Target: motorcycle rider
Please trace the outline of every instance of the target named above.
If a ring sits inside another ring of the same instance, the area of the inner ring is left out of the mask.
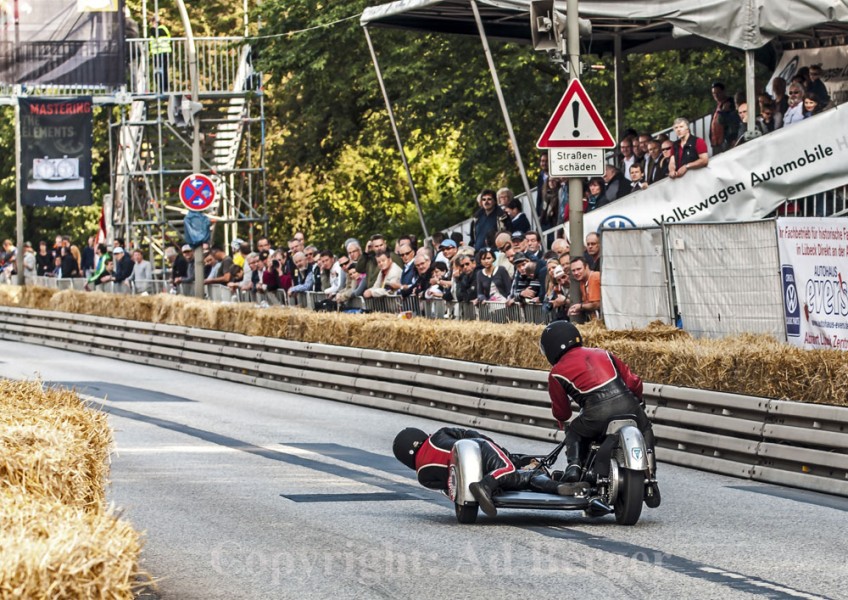
[[[589,444],[604,435],[609,420],[622,415],[634,415],[645,440],[651,483],[646,491],[645,504],[651,508],[659,507],[661,499],[656,479],[655,442],[651,424],[644,410],[642,380],[630,370],[628,366],[612,353],[599,348],[587,348],[583,346],[583,338],[575,325],[566,321],[555,321],[546,327],[540,338],[540,349],[552,366],[548,379],[548,385],[553,415],[561,427],[572,416],[571,399],[582,409],[571,423],[566,435],[565,448],[568,465],[562,477],[563,482],[576,482],[580,480]]]
[[[394,455],[401,463],[417,471],[419,483],[428,488],[448,491],[448,474],[452,448],[457,441],[464,439],[473,441],[480,447],[485,475],[481,481],[469,484],[469,489],[483,511],[490,516],[498,514],[492,498],[500,491],[529,489],[538,492],[565,495],[574,493],[571,485],[554,481],[542,471],[516,466],[525,464],[530,457],[511,454],[487,437],[477,431],[455,427],[444,427],[429,435],[417,428],[407,428],[398,433],[393,444]]]

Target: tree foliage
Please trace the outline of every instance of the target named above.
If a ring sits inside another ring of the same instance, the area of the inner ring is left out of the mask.
[[[300,228],[316,244],[338,251],[347,237],[421,232],[406,175],[358,16],[373,0],[328,3],[317,0],[263,0],[251,28],[259,37],[251,41],[258,57],[255,63],[264,73],[267,186],[271,236],[279,243]],[[389,29],[370,30],[426,222],[431,232],[471,216],[479,189],[506,185],[521,193],[523,186],[479,38],[416,33]],[[744,87],[744,62],[740,53],[720,48],[628,56],[624,62],[623,117],[620,127],[652,132],[667,128],[676,116],[695,118],[711,111],[710,82],[723,79],[731,94]],[[567,74],[529,47],[489,40],[530,185],[534,184],[538,157],[535,142],[567,85]],[[195,36],[241,35],[244,27],[241,0],[207,0],[202,6],[189,4]],[[96,227],[100,208],[29,211],[27,235],[36,238],[58,230],[83,237]],[[612,57],[585,55],[584,63],[603,67],[585,71],[582,80],[609,127],[614,127],[614,78]],[[6,176],[0,180],[0,228],[14,231],[13,129],[9,117],[0,124],[0,167]],[[95,200],[108,190],[108,142],[104,112],[95,116]],[[159,15],[175,37],[184,34],[175,4],[161,0]],[[141,0],[126,1],[136,20],[141,21]]]
[[[363,32],[356,19],[347,19],[370,4],[363,1],[329,5],[313,0],[266,0],[262,6],[263,35],[272,35],[257,43],[267,81],[271,177],[274,233],[284,236],[297,229],[305,229],[311,238],[337,248],[350,235],[420,233],[407,182]],[[424,34],[376,28],[371,34],[429,229],[434,230],[471,216],[479,189],[506,185],[521,193],[522,184],[479,38]],[[744,62],[738,52],[714,48],[696,51],[677,51],[627,57],[623,85],[624,107],[621,127],[651,132],[667,128],[678,115],[694,119],[713,110],[710,82],[723,79],[731,92],[744,86]],[[534,144],[567,85],[567,75],[528,46],[490,42],[524,164],[533,185],[538,154]],[[585,56],[584,62],[605,67],[584,73],[584,83],[608,124],[614,124],[614,77],[612,57]]]

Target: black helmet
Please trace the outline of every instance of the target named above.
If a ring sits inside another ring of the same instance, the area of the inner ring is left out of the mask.
[[[407,428],[398,433],[393,444],[393,452],[396,458],[405,465],[415,470],[415,457],[421,446],[429,436],[423,431],[416,428]]]
[[[541,335],[539,345],[542,353],[552,366],[569,350],[574,347],[581,346],[583,342],[582,337],[576,326],[567,321],[554,321],[545,328]]]

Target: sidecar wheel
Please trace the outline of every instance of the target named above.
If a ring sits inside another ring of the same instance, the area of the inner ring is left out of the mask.
[[[476,523],[478,512],[478,505],[477,503],[463,505],[459,504],[455,504],[456,517],[459,523],[464,524],[472,524]]]
[[[645,475],[644,471],[638,471],[621,468],[620,473],[620,483],[614,503],[614,511],[617,523],[623,525],[633,525],[637,523],[641,514],[645,484]]]

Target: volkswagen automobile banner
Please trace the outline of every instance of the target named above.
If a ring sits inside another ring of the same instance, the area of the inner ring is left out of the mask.
[[[667,179],[586,214],[584,218],[585,231],[595,231],[602,227],[657,226],[666,223],[722,221],[744,221],[764,218],[787,198],[796,198],[829,190],[848,183],[848,110],[839,107],[775,131],[710,159],[708,167],[690,171],[677,180]]]
[[[787,335],[788,343],[810,349],[833,349],[848,350],[848,218],[780,218],[776,222]]]
[[[21,158],[19,187],[21,191],[22,204],[28,206],[79,206],[91,204],[92,97],[79,97],[65,100],[33,98],[19,98],[20,108]]]

